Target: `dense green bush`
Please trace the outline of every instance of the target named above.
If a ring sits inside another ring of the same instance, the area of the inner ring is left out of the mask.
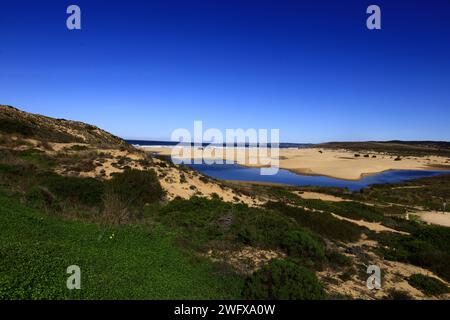
[[[87,178],[75,177],[61,176],[57,174],[46,173],[39,175],[40,184],[48,188],[49,191],[61,200],[66,200],[89,206],[97,206],[101,204],[102,197],[104,189],[104,182],[91,178]]]
[[[29,136],[33,135],[33,128],[29,125],[28,124],[18,120],[14,119],[10,119],[2,118],[4,119],[0,119],[0,131],[1,131],[8,134],[13,133],[20,134],[24,136]]]
[[[217,198],[210,199],[195,197],[190,198],[192,199],[186,200],[179,199],[172,201],[168,204],[155,212],[161,221],[171,227],[181,228],[184,234],[189,240],[204,243],[213,240],[227,240],[236,243],[250,245],[256,247],[265,247],[278,248],[286,237],[286,233],[297,228],[295,222],[280,214],[272,211],[258,208],[249,208],[248,206],[241,204],[234,205],[224,202]]]
[[[283,260],[274,260],[257,271],[246,280],[243,290],[243,297],[246,299],[255,299],[260,300],[264,299],[279,300],[317,300],[325,298],[325,293],[320,283],[313,272],[303,267],[298,265],[291,261]]]
[[[395,234],[381,233],[373,236],[381,245],[378,250],[386,259],[405,262],[429,269],[445,279],[450,281],[450,268],[447,267],[450,265],[450,252],[445,249],[448,244],[439,242],[446,237],[439,238],[439,234],[446,232],[442,228],[430,227],[422,227],[422,230],[411,234],[410,236],[403,236]]]
[[[390,289],[386,298],[392,300],[412,300],[412,298],[407,292],[399,290],[391,289],[391,291]]]
[[[450,292],[450,289],[443,282],[436,278],[420,274],[412,274],[408,279],[409,284],[425,293],[427,295],[438,295],[448,293]]]
[[[27,190],[25,194],[25,198],[26,204],[32,207],[37,208],[44,210],[59,210],[58,204],[54,195],[47,190],[41,187],[36,186],[32,186]]]
[[[450,230],[448,227],[434,226],[428,226],[423,228],[418,229],[412,234],[417,238],[421,240],[426,241],[431,244],[435,247],[443,251],[450,252]]]
[[[25,150],[18,152],[17,156],[22,160],[23,160],[30,164],[33,164],[41,168],[46,169],[50,168],[55,166],[55,161],[44,152],[40,150],[36,149],[27,149],[29,150]]]
[[[0,174],[1,174],[6,178],[14,178],[17,180],[18,177],[22,176],[28,172],[29,170],[29,166],[23,165],[14,165],[4,164],[0,163]]]
[[[266,207],[277,211],[296,220],[299,225],[321,236],[332,240],[345,241],[349,242],[353,241],[357,241],[360,237],[363,229],[355,224],[335,218],[330,214],[326,212],[316,212],[306,211],[302,209],[286,205],[280,202],[268,202]]]
[[[148,203],[153,203],[159,201],[162,197],[164,193],[155,172],[152,170],[145,171],[133,169],[128,169],[121,173],[114,174],[113,178],[108,182],[107,187],[120,196],[125,203],[130,206],[142,206]]]
[[[282,247],[285,248],[289,256],[299,258],[306,259],[310,259],[313,261],[319,261],[324,259],[325,255],[325,249],[323,245],[318,241],[311,236],[308,232],[301,230],[292,230],[287,232],[284,239],[282,241]]]
[[[267,246],[276,247],[280,246],[286,237],[287,232],[296,228],[296,224],[277,212],[275,212],[268,210],[255,210],[249,208],[236,212],[234,222],[232,228],[237,237],[240,242],[254,246]]]
[[[202,246],[211,240],[223,238],[227,230],[221,227],[220,222],[221,217],[229,215],[232,211],[231,205],[219,200],[210,200],[203,198],[193,197],[189,200],[181,199],[176,199],[164,206],[155,210],[153,207],[146,208],[146,215],[155,214],[160,221],[172,229],[177,229],[183,237],[191,242],[196,242]]]
[[[343,254],[336,251],[330,251],[326,253],[326,257],[329,263],[332,267],[340,267],[340,268],[344,267],[348,267],[352,265],[352,259],[347,256]]]

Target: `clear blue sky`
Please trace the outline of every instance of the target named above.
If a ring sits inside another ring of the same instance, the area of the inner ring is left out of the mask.
[[[168,139],[175,128],[192,128],[194,120],[203,120],[206,127],[224,128],[279,128],[282,142],[314,142],[344,140],[450,140],[450,0],[399,1],[314,0],[306,1],[191,0],[127,1],[74,0],[36,1],[0,1],[0,103],[12,105],[31,112],[92,123],[124,138]],[[379,4],[382,12],[382,31],[369,31],[366,27],[366,7],[371,4]],[[82,12],[82,31],[69,31],[66,27],[66,7],[71,4],[80,5]]]

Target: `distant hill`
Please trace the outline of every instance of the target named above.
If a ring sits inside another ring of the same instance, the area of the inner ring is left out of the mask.
[[[81,122],[62,119],[56,119],[49,117],[25,112],[13,107],[5,105],[0,105],[0,133],[20,135],[27,138],[33,138],[50,142],[65,143],[85,143],[93,145],[106,145],[123,146],[128,145],[125,141],[95,126]]]
[[[356,142],[330,142],[316,145],[316,147],[335,149],[345,149],[360,152],[368,152],[372,151],[377,152],[384,152],[399,155],[433,155],[450,156],[450,142],[442,141],[408,141],[392,140],[390,141],[378,141]]]

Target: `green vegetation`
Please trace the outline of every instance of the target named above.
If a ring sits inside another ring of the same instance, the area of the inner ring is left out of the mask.
[[[394,300],[412,300],[412,298],[407,292],[399,290],[391,289],[388,294],[387,299]]]
[[[409,263],[431,270],[448,281],[450,280],[450,270],[448,267],[450,264],[450,229],[445,227],[433,226],[426,226],[418,229],[408,236],[402,236],[397,234],[385,233],[372,236],[382,244],[379,251],[386,259],[400,261]]]
[[[392,184],[374,185],[369,188],[364,189],[363,193],[354,193],[349,197],[354,200],[367,201],[380,204],[387,203],[395,203],[401,205],[413,207],[416,206],[420,206],[430,210],[443,211],[443,201],[450,202],[450,174],[443,175],[429,178],[423,178],[415,180],[404,182],[400,184]],[[445,211],[450,212],[450,205],[448,205]]]
[[[75,151],[84,151],[88,150],[88,147],[84,145],[74,145],[70,147],[70,150]]]
[[[0,162],[0,185],[8,191],[0,196],[0,218],[2,225],[8,226],[1,236],[0,256],[1,284],[0,299],[110,298],[242,298],[243,276],[230,268],[216,265],[197,254],[210,248],[231,249],[247,246],[285,251],[306,279],[296,276],[289,282],[299,288],[310,285],[310,271],[304,268],[320,268],[328,258],[321,236],[308,230],[293,219],[275,210],[262,208],[250,208],[245,205],[225,203],[217,196],[210,200],[196,197],[186,200],[178,199],[164,204],[160,201],[164,194],[155,173],[151,170],[143,171],[129,169],[115,175],[108,181],[85,177],[62,176],[48,170],[53,159],[40,152],[32,150],[26,152],[7,152]],[[82,291],[70,291],[65,288],[66,267],[74,263],[83,268]],[[199,286],[193,285],[196,281],[204,283]]]
[[[309,233],[302,230],[294,230],[287,232],[285,237],[282,241],[282,246],[287,252],[289,256],[304,259],[310,259],[314,261],[323,260],[325,257],[325,249],[323,245],[318,240],[313,238]]]
[[[262,207],[249,207],[234,197],[235,203],[227,203],[216,193],[209,199],[197,197],[167,201],[158,179],[168,174],[159,169],[159,178],[151,167],[174,167],[169,158],[161,156],[154,163],[150,156],[135,161],[125,153],[131,147],[93,126],[67,121],[63,125],[53,118],[42,120],[39,116],[19,117],[17,110],[0,108],[0,137],[0,267],[0,299],[209,299],[213,298],[286,299],[324,299],[326,295],[314,272],[334,270],[330,281],[347,281],[353,278],[366,279],[365,266],[371,260],[361,247],[347,245],[361,239],[363,234],[380,243],[377,253],[386,259],[407,262],[427,269],[450,281],[450,229],[425,225],[403,219],[406,212],[419,205],[429,209],[439,210],[444,200],[450,198],[450,175],[424,179],[393,185],[378,185],[354,192],[338,188],[261,186],[223,182],[199,175],[188,167],[178,165],[180,180],[172,182],[185,184],[195,174],[203,182],[213,182],[224,188],[233,188],[237,195],[245,195],[251,198],[262,196],[272,200]],[[212,252],[217,257],[252,252],[243,259],[259,259],[251,254],[267,254],[261,248],[275,253],[278,258],[267,263],[252,274],[242,274],[252,270],[256,263],[248,260],[248,267],[238,268],[226,259],[213,263],[207,256]],[[448,292],[448,288],[436,278],[414,275],[408,279],[410,284],[430,295]],[[380,223],[391,228],[410,233],[406,235],[387,232],[376,233],[347,221],[339,219],[335,216]],[[69,291],[66,287],[66,267],[76,264],[82,269],[82,290]],[[297,193],[305,190],[322,192],[349,200],[337,202],[302,199]],[[96,151],[95,144],[110,147],[112,142],[119,154]],[[400,291],[392,291],[385,297],[389,299],[408,299],[408,295]],[[111,180],[105,180],[107,164],[124,171],[110,175]],[[78,143],[68,148],[56,148],[50,141]],[[355,156],[370,157],[370,151],[355,148]],[[405,155],[394,142],[395,157],[401,159]],[[138,162],[145,170],[132,169]],[[37,143],[24,137],[42,138]],[[352,258],[340,252],[351,253]],[[70,131],[62,130],[67,125]]]
[[[239,298],[243,280],[236,274],[229,272],[218,272],[210,262],[202,259],[191,260],[173,242],[174,235],[161,225],[150,229],[138,225],[108,228],[106,229],[96,224],[76,221],[66,221],[43,214],[28,208],[1,192],[0,197],[0,224],[2,228],[0,235],[0,299],[182,299]],[[67,290],[66,285],[67,277],[66,268],[71,265],[78,265],[81,269],[81,290]]]
[[[260,208],[251,208],[241,204],[234,205],[217,199],[209,199],[193,197],[189,200],[175,200],[161,207],[157,206],[151,206],[146,209],[145,217],[162,223],[173,230],[177,231],[181,243],[190,248],[202,251],[212,247],[217,247],[221,249],[238,247],[248,245],[254,247],[281,250],[298,263],[306,266],[319,269],[328,262],[322,234],[315,233],[293,219],[277,211]]]
[[[438,141],[400,141],[396,141],[364,142],[333,142],[315,145],[318,147],[328,149],[342,149],[351,150],[357,152],[374,152],[383,153],[391,155],[412,156],[441,155],[439,156],[450,156],[450,142]]]
[[[58,131],[48,128],[39,126],[31,119],[26,121],[17,119],[1,118],[2,114],[0,112],[0,132],[8,134],[16,134],[27,138],[32,137],[37,137],[42,138],[48,141],[67,142],[72,142],[77,138],[66,133]]]
[[[40,185],[44,187],[56,198],[73,203],[78,203],[87,206],[93,206],[98,205],[101,201],[104,190],[104,186],[103,182],[92,178],[86,178],[62,176],[52,173],[38,174],[37,179]]]
[[[7,134],[16,133],[20,134],[24,136],[31,136],[33,133],[33,129],[31,126],[24,122],[6,118],[2,119],[0,119],[0,131]]]
[[[450,288],[447,287],[443,282],[438,279],[424,275],[420,274],[413,274],[408,278],[408,282],[414,287],[422,291],[427,295],[438,295],[448,293],[450,292]]]
[[[130,206],[141,206],[159,201],[162,197],[164,193],[155,172],[151,170],[144,171],[132,169],[128,169],[121,173],[114,175],[107,185],[112,191],[120,195],[125,202]]]
[[[331,240],[351,242],[356,241],[360,238],[363,229],[349,222],[337,219],[327,212],[314,212],[312,211],[308,212],[303,209],[294,207],[278,202],[270,202],[265,206],[270,209],[275,210],[286,216],[294,219],[297,223],[313,232]]]
[[[244,298],[249,299],[255,299],[288,300],[292,299],[301,300],[319,300],[325,298],[325,293],[321,285],[317,279],[314,273],[303,267],[298,265],[294,262],[282,260],[275,260],[260,269],[247,279],[243,291]]]

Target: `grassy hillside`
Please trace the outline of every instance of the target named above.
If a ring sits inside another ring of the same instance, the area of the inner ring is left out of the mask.
[[[25,112],[13,107],[0,104],[0,132],[11,135],[12,134],[19,135],[28,138],[33,138],[43,140],[50,142],[68,143],[69,142],[84,143],[100,145],[100,144],[118,146],[116,145],[128,146],[128,144],[121,139],[95,126],[81,122],[62,119],[56,119],[40,115]]]
[[[236,275],[216,272],[211,262],[201,259],[193,260],[173,244],[174,235],[165,228],[160,226],[150,229],[140,226],[126,226],[105,228],[97,224],[57,219],[29,208],[0,192],[0,224],[2,228],[0,235],[0,299],[169,299],[212,299],[236,298],[240,296],[241,278]],[[67,276],[66,268],[75,264],[81,267],[82,290],[67,290],[66,285]]]
[[[353,193],[337,188],[311,188],[264,186],[219,182],[164,159],[155,159],[101,130],[86,124],[27,114],[12,107],[0,107],[0,166],[0,299],[312,299],[337,298],[392,299],[400,297],[425,298],[445,298],[448,290],[450,228],[427,226],[418,221],[406,221],[403,216],[417,204],[436,211],[444,198],[450,199],[448,175],[394,185],[375,186]],[[383,290],[370,291],[366,289],[367,265],[381,265],[385,279]],[[81,290],[68,290],[66,268],[77,264],[81,269]],[[339,201],[302,198],[303,191],[335,195]],[[176,185],[183,198],[174,193],[167,195]],[[397,290],[399,282],[407,292]],[[197,192],[197,186],[210,193]],[[214,190],[228,191],[223,193],[219,196]]]

